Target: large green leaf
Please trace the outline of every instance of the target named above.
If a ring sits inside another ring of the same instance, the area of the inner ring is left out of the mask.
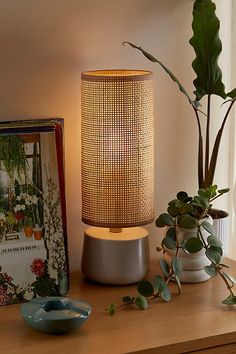
[[[218,58],[222,50],[222,44],[219,35],[220,22],[215,13],[215,9],[216,7],[212,0],[195,0],[193,11],[193,23],[192,21],[193,36],[190,40],[190,43],[195,51],[196,57],[192,64],[194,70],[197,76],[195,80],[194,80],[196,100],[200,100],[205,95],[215,94],[225,99],[226,98],[225,89],[222,79],[222,72],[218,64]]]
[[[174,82],[176,82],[180,90],[187,98],[189,102],[193,107],[195,109],[197,109],[199,106],[200,105],[198,101],[194,101],[192,100],[183,86],[173,73],[159,60],[154,57],[154,56],[147,52],[142,48],[130,42],[124,40],[123,45],[127,44],[131,46],[133,48],[138,50],[142,52],[145,57],[152,62],[155,62],[159,64],[171,78]]]

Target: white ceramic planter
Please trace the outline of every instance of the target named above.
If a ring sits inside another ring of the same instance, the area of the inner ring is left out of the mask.
[[[211,277],[205,272],[204,267],[210,264],[210,262],[205,254],[205,249],[202,250],[193,254],[187,254],[180,249],[179,255],[179,259],[181,260],[183,267],[183,271],[179,277],[181,282],[186,283],[195,283],[202,282],[207,280]],[[196,230],[192,229],[185,229],[179,228],[178,233],[178,239],[180,243],[184,240],[188,240],[196,235]],[[175,255],[175,251],[166,248],[166,252],[164,257],[169,263],[171,258]],[[206,230],[201,227],[201,231],[205,241],[209,235],[209,234]],[[213,219],[209,216],[201,221],[205,220],[213,224]]]
[[[227,256],[229,249],[229,233],[228,235],[229,227],[229,216],[227,212],[225,212],[225,217],[224,217],[217,219],[213,219],[213,227],[215,231],[215,235],[220,239],[222,243],[223,255],[226,256]]]

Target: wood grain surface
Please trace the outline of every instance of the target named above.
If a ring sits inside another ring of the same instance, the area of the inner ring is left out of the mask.
[[[1,348],[0,353],[7,354],[32,354],[36,352],[42,354],[115,354],[128,353],[167,354],[184,353],[215,354],[222,353],[227,354],[236,352],[236,307],[228,307],[221,304],[221,300],[225,298],[228,294],[221,280],[217,277],[200,284],[184,284],[181,296],[175,295],[172,301],[168,303],[158,302],[153,302],[148,310],[143,311],[133,308],[121,310],[113,316],[109,316],[105,311],[106,306],[113,301],[120,302],[121,297],[125,295],[136,295],[136,286],[109,286],[95,284],[86,280],[80,274],[72,274],[70,297],[85,300],[91,303],[93,307],[93,312],[87,322],[78,330],[72,333],[61,335],[51,335],[43,334],[32,329],[23,321],[20,315],[20,304],[0,307]],[[153,261],[150,277],[159,273],[157,261]],[[231,275],[236,274],[236,262],[227,260],[231,267]],[[171,287],[175,288],[173,283]]]

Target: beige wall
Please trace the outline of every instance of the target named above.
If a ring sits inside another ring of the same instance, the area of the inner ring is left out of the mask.
[[[193,192],[197,188],[196,167],[196,146],[197,142],[196,125],[192,112],[185,99],[178,91],[176,87],[157,66],[148,62],[136,51],[121,45],[122,41],[129,40],[144,47],[165,62],[183,82],[188,90],[193,90],[192,83],[193,74],[190,63],[194,55],[188,43],[191,33],[191,18],[192,0],[121,0],[117,1],[107,0],[0,0],[0,120],[54,117],[65,117],[65,150],[66,188],[70,261],[73,269],[79,268],[84,226],[81,222],[80,165],[80,75],[83,70],[106,68],[139,68],[155,70],[156,91],[155,96],[156,190],[155,194],[156,204],[156,214],[161,212],[169,199],[173,197],[178,188]],[[154,226],[150,226],[152,253],[155,254],[155,247],[158,242],[157,231]]]

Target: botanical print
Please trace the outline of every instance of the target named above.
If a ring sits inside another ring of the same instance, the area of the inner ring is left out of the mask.
[[[65,295],[68,289],[67,274],[67,265],[66,242],[64,233],[65,227],[65,221],[62,216],[62,211],[61,188],[62,184],[60,180],[62,171],[58,172],[58,156],[62,159],[61,142],[58,148],[54,126],[58,122],[44,121],[46,125],[37,129],[37,124],[33,122],[26,126],[9,133],[0,130],[0,306],[29,300],[35,297],[44,296]],[[32,132],[31,125],[36,131]]]

